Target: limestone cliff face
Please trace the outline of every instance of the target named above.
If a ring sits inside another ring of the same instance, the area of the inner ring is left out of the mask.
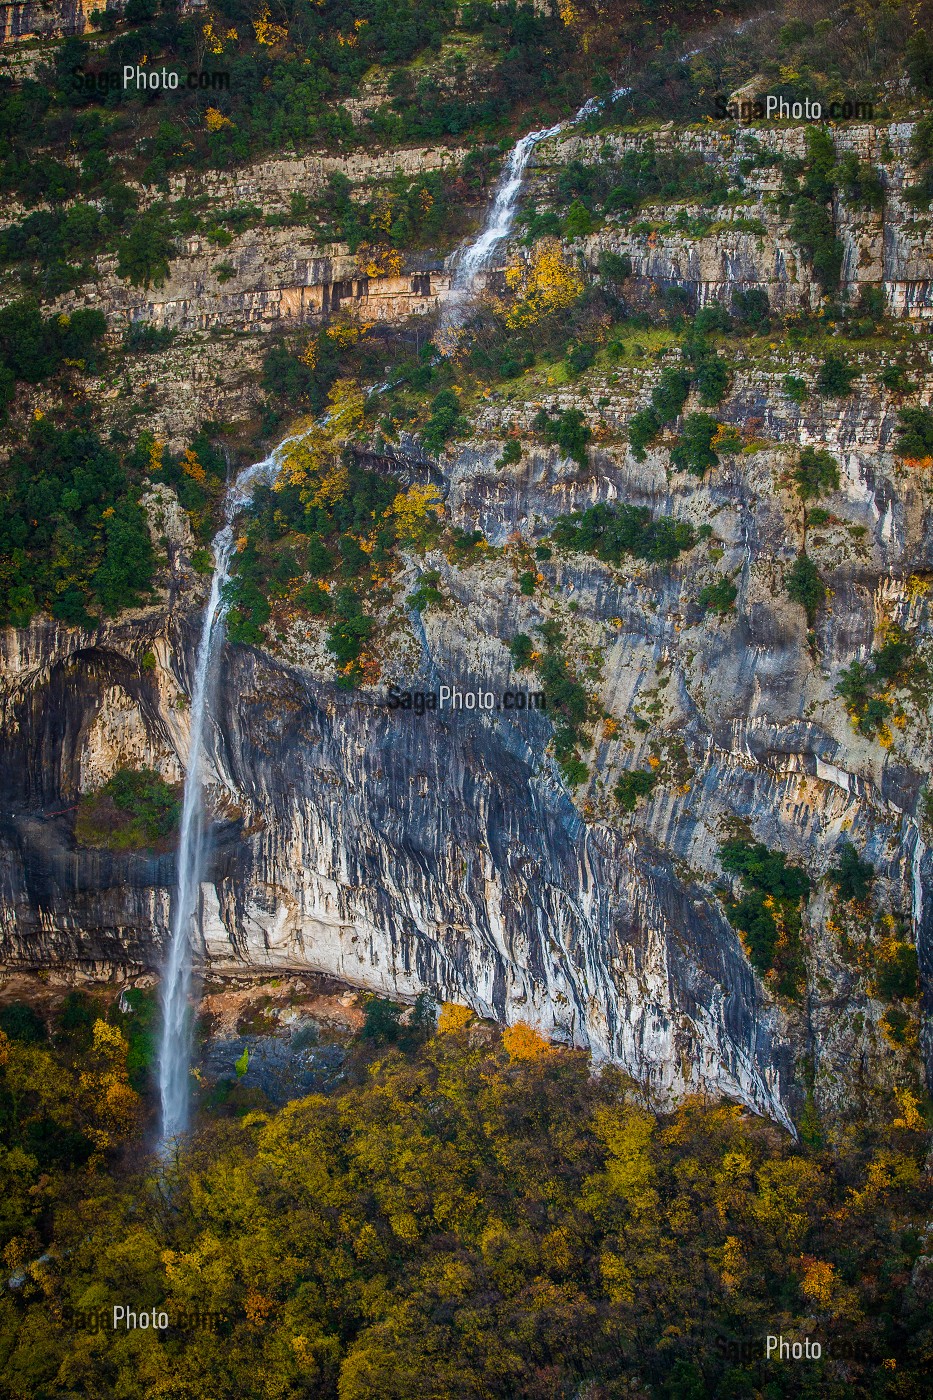
[[[630,254],[635,276],[688,287],[701,302],[730,298],[733,287],[766,287],[772,307],[785,313],[819,308],[820,292],[771,199],[781,189],[781,171],[762,166],[744,173],[743,202],[701,212],[713,227],[709,234],[698,237],[674,231],[645,235],[614,230],[611,218],[603,231],[586,241],[586,258],[593,267],[604,247]],[[861,284],[883,285],[890,313],[926,319],[933,315],[933,224],[904,201],[903,189],[912,179],[910,148],[914,125],[911,121],[844,125],[832,130],[837,154],[851,152],[877,169],[886,190],[883,211],[854,209],[839,198],[833,215],[844,248],[842,286],[856,298]],[[657,150],[695,154],[740,185],[739,164],[753,147],[748,142],[752,133],[710,126],[682,131],[664,127],[653,136]],[[593,164],[606,152],[618,157],[644,146],[643,134],[622,133],[605,136],[565,135],[545,145],[537,165],[538,189],[547,198],[556,169],[575,158]],[[806,155],[805,130],[801,125],[766,124],[753,129],[758,151],[802,160]],[[759,224],[757,232],[743,230],[741,220]],[[665,220],[678,211],[660,208],[655,212]]]
[[[212,876],[203,889],[204,952],[215,967],[314,968],[380,991],[413,995],[425,987],[501,1019],[531,1021],[559,1038],[616,1058],[663,1097],[701,1086],[735,1095],[783,1119],[792,1058],[783,1019],[761,991],[721,913],[678,880],[668,854],[643,836],[584,823],[543,752],[549,728],[542,719],[521,727],[469,718],[405,720],[368,696],[355,701],[257,652],[235,649],[225,655],[216,713],[214,798],[220,822]],[[112,764],[129,757],[163,764],[166,747],[184,752],[184,735],[168,698],[173,684],[142,670],[139,651],[156,643],[170,675],[186,675],[193,638],[156,612],[93,640],[38,628],[6,657],[10,689],[3,758],[10,805],[3,831],[2,947],[6,964],[155,965],[167,930],[172,860],[75,851],[66,812],[109,723]],[[133,707],[149,743],[112,717]]]
[[[754,451],[728,458],[703,484],[672,470],[663,443],[640,465],[618,444],[656,376],[646,365],[540,393],[550,408],[580,407],[597,433],[585,470],[529,444],[536,405],[492,397],[473,414],[472,435],[437,468],[452,525],[481,529],[503,555],[460,570],[439,554],[409,561],[397,598],[402,600],[422,567],[437,568],[449,606],[383,628],[381,684],[352,697],[338,689],[317,625],[288,628],[264,650],[227,648],[218,679],[211,750],[215,857],[202,893],[205,956],[217,967],[315,968],[377,990],[411,996],[423,988],[506,1020],[524,1020],[626,1066],[662,1098],[694,1088],[730,1094],[786,1123],[799,1105],[807,1065],[822,1112],[870,1111],[884,1100],[906,1053],[887,1041],[871,980],[846,957],[825,884],[809,903],[805,929],[809,992],[802,1004],[781,1003],[753,970],[723,913],[717,849],[731,822],[824,875],[846,834],[876,865],[881,905],[914,927],[926,989],[933,985],[933,864],[924,844],[922,793],[932,766],[929,697],[913,701],[887,749],[855,732],[834,690],[841,666],[866,656],[886,624],[899,623],[929,655],[930,510],[927,480],[891,455],[898,400],[871,390],[800,410],[779,392],[782,371],[740,370],[719,417],[754,430]],[[159,604],[84,635],[47,622],[4,638],[0,669],[0,955],[8,965],[156,966],[167,931],[174,859],[79,850],[72,836],[76,797],[124,763],[147,763],[174,780],[187,764],[187,698],[203,598],[181,522],[163,499],[172,563]],[[318,248],[297,231],[265,228],[244,232],[222,253],[193,237],[161,290],[130,289],[103,266],[100,282],[61,302],[101,304],[115,329],[136,318],[179,329],[179,343],[141,366],[162,397],[146,423],[180,446],[195,423],[254,406],[264,335],[230,335],[316,321],[341,307],[375,320],[435,310],[449,285],[442,258],[411,260],[397,276],[371,276],[343,247]],[[613,723],[592,733],[587,786],[569,793],[550,755],[548,716],[468,712],[416,715],[386,708],[385,686],[503,690],[527,683],[513,673],[506,642],[548,618],[562,622],[571,652]],[[612,224],[577,247],[591,267],[604,247],[630,253],[638,277],[687,285],[702,302],[737,284],[766,286],[776,309],[812,304],[813,284],[768,201],[767,171],[740,212],[766,230],[635,236]],[[901,200],[910,130],[838,132],[883,168],[887,194],[883,218],[839,208],[847,282],[882,281],[894,313],[927,317],[932,283],[928,227]],[[672,566],[610,568],[582,556],[553,557],[531,599],[519,593],[512,537],[540,540],[558,513],[617,499],[710,526],[713,535]],[[785,483],[793,447],[825,444],[841,464],[840,490],[824,501],[830,519],[806,541],[833,593],[814,630],[784,592],[784,574],[801,546],[801,514]],[[272,200],[327,177],[324,165],[293,161],[218,179],[217,201]],[[610,796],[620,772],[658,758],[663,779],[631,817]],[[699,588],[725,574],[739,587],[735,614],[715,622],[697,604]],[[741,159],[740,141],[701,131],[667,135],[728,166]],[[536,179],[545,198],[557,162],[590,153],[587,136],[572,134],[543,156]],[[394,460],[370,459],[409,480],[430,469],[409,442]],[[505,427],[521,429],[526,449],[518,465],[498,465]],[[799,155],[800,133],[774,130],[760,139]],[[213,268],[224,260],[236,275],[222,283]],[[373,164],[359,178],[388,178]]]
[[[18,39],[63,37],[84,34],[91,29],[91,15],[96,11],[122,12],[125,7],[125,0],[61,0],[8,0],[0,6],[0,43]],[[198,12],[206,8],[206,0],[181,0],[179,10],[182,15]]]
[[[287,330],[322,321],[338,310],[371,321],[397,322],[440,309],[450,289],[449,258],[428,253],[404,256],[395,268],[373,265],[367,250],[353,256],[344,244],[320,245],[307,229],[259,226],[237,235],[230,246],[220,250],[199,234],[180,241],[167,282],[156,288],[134,287],[117,277],[115,256],[99,258],[94,281],[60,298],[55,307],[66,312],[81,304],[100,307],[115,330],[139,320],[185,333]],[[776,312],[817,309],[821,293],[772,199],[781,187],[780,172],[765,166],[744,174],[743,202],[701,212],[711,231],[637,233],[611,217],[600,232],[574,245],[592,270],[604,249],[630,254],[636,279],[648,283],[683,285],[700,301],[729,298],[734,287],[764,287]],[[838,201],[834,220],[844,248],[842,284],[854,298],[862,285],[882,285],[891,314],[918,319],[933,317],[933,224],[905,202],[902,191],[911,178],[910,149],[912,122],[843,126],[833,133],[838,154],[850,151],[879,170],[886,191],[883,211],[859,210]],[[344,172],[361,193],[375,189],[399,170],[412,177],[424,171],[455,168],[465,151],[446,147],[413,147],[346,157],[296,156],[263,161],[235,172],[211,172],[173,177],[170,194],[222,211],[250,203],[267,214],[283,214],[293,193],[319,197],[332,171]],[[624,132],[593,137],[569,133],[545,143],[535,161],[529,199],[550,199],[558,169],[575,158],[590,163],[642,147],[644,134]],[[652,135],[658,151],[674,150],[701,157],[738,187],[748,133],[712,129],[662,129]],[[757,147],[766,154],[803,158],[806,138],[799,126],[755,128]],[[675,211],[659,208],[658,217],[668,220]],[[154,192],[140,189],[144,204]]]
[[[661,1098],[695,1088],[730,1094],[786,1123],[800,1100],[803,1065],[812,1061],[818,1105],[830,1116],[857,1105],[867,1112],[888,1094],[899,1059],[880,1027],[884,1006],[843,955],[823,888],[810,903],[806,928],[809,993],[803,1005],[781,1004],[755,974],[722,911],[717,850],[730,820],[823,874],[846,833],[878,868],[882,905],[914,921],[925,977],[929,978],[933,903],[923,895],[933,871],[920,831],[921,790],[931,767],[929,712],[920,706],[887,750],[856,733],[833,690],[840,665],[867,653],[883,620],[901,623],[926,647],[930,613],[917,570],[929,571],[929,510],[921,482],[889,455],[892,407],[867,396],[838,412],[778,410],[766,384],[739,378],[722,417],[741,420],[766,401],[773,439],[829,441],[844,464],[840,491],[825,502],[838,522],[814,548],[835,595],[811,640],[802,611],[783,596],[782,573],[798,549],[793,503],[779,483],[787,459],[778,445],[735,460],[705,484],[668,472],[662,448],[639,466],[619,447],[595,448],[583,472],[551,451],[529,450],[517,466],[501,469],[492,432],[515,407],[491,403],[474,439],[440,464],[451,521],[505,546],[516,529],[534,540],[559,512],[619,498],[714,527],[714,536],[669,568],[611,568],[577,555],[540,563],[545,582],[530,600],[519,593],[509,552],[462,570],[433,554],[450,606],[403,622],[383,643],[381,684],[354,696],[338,690],[312,633],[291,634],[271,652],[228,647],[218,680],[211,754],[216,853],[202,896],[204,955],[215,967],[314,968],[379,991],[411,996],[423,988],[505,1020],[524,1020],[627,1066]],[[170,777],[186,764],[186,710],[201,593],[180,562],[164,603],[85,636],[48,623],[5,637],[2,746],[5,803],[0,943],[7,964],[156,964],[167,929],[173,860],[77,850],[68,810],[82,787],[126,761],[151,763]],[[569,794],[547,750],[552,729],[546,715],[448,712],[418,716],[385,706],[387,684],[501,691],[527,683],[513,672],[505,642],[549,616],[563,622],[574,660],[597,659],[592,688],[616,724],[593,734],[588,785]],[[610,791],[621,769],[645,765],[652,745],[664,778],[632,818],[620,815]],[[696,606],[697,589],[722,572],[733,572],[740,589],[736,616],[714,623]],[[641,391],[607,381],[587,386],[607,416],[629,414]],[[653,721],[647,736],[632,723],[636,709]]]

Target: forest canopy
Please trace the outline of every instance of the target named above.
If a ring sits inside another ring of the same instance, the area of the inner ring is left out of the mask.
[[[818,1124],[810,1122],[808,1147],[738,1106],[689,1099],[670,1115],[651,1112],[640,1089],[614,1068],[595,1076],[584,1053],[554,1048],[527,1025],[501,1031],[475,1022],[464,1007],[444,1007],[437,1033],[423,1017],[401,1034],[397,1007],[375,1001],[337,1092],[295,1100],[279,1111],[239,1084],[202,1117],[200,1132],[163,1177],[139,1153],[140,1104],[129,1075],[131,1014],[98,1019],[76,992],[47,1033],[40,1018],[8,1016],[0,1044],[2,1246],[16,1285],[0,1294],[0,1321],[6,1393],[17,1400],[78,1396],[297,1397],[374,1400],[586,1397],[919,1396],[933,1351],[923,1232],[933,1202],[923,1165],[924,1125],[910,1090],[896,1089],[888,1126],[856,1133],[836,1160],[820,1148]],[[810,1363],[762,1363],[764,1336],[820,1337],[824,1358]],[[113,1330],[114,1304],[168,1312],[167,1330]]]

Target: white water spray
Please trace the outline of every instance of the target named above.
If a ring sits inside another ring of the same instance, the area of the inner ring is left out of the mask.
[[[452,349],[480,276],[489,269],[501,245],[511,232],[526,170],[536,147],[542,142],[576,126],[631,91],[630,86],[621,85],[605,98],[590,97],[572,117],[550,127],[528,133],[512,148],[496,188],[495,195],[484,224],[477,238],[463,249],[455,265],[449,293],[441,312],[438,341],[445,353]],[[770,9],[761,15],[751,17],[733,28],[732,35],[736,37],[775,12]],[[683,63],[708,49],[716,37],[678,56],[676,63]]]
[[[627,86],[616,88],[608,98],[590,98],[573,117],[552,126],[528,133],[518,141],[509,154],[484,224],[477,238],[462,251],[456,264],[449,295],[443,306],[440,330],[441,344],[455,333],[462,321],[480,275],[490,267],[501,245],[511,232],[526,170],[535,149],[542,142],[576,125],[630,91]]]
[[[163,1150],[187,1130],[190,1098],[189,1070],[191,1046],[191,1018],[189,1008],[192,974],[192,946],[200,925],[200,890],[208,851],[203,809],[205,736],[217,659],[223,642],[226,602],[224,591],[235,546],[234,519],[248,502],[259,480],[272,481],[279,471],[281,451],[291,439],[287,439],[266,459],[243,470],[228,489],[225,504],[225,523],[213,541],[215,565],[198,648],[191,705],[189,752],[184,786],[178,849],[178,878],[172,913],[170,939],[161,985],[162,1026],[158,1058],[158,1075],[161,1104],[161,1145]]]

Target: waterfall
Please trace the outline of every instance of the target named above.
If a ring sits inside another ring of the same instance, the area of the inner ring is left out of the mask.
[[[920,834],[919,826],[911,825],[913,836],[911,859],[912,919],[916,943],[919,950],[924,916],[924,897],[922,867],[923,860],[927,853],[927,848]]]
[[[528,133],[517,142],[510,152],[496,189],[493,201],[479,235],[460,252],[455,267],[449,295],[443,306],[439,333],[442,344],[455,342],[456,332],[471,301],[477,278],[490,267],[500,246],[510,233],[514,220],[526,170],[535,149],[540,143],[580,123],[609,103],[626,94],[630,89],[625,86],[615,89],[608,98],[589,98],[574,116],[560,123]]]
[[[458,331],[473,295],[478,277],[489,268],[500,246],[510,233],[514,220],[527,166],[537,145],[574,127],[631,91],[631,86],[621,85],[606,98],[590,97],[572,117],[550,127],[527,133],[512,148],[496,188],[494,199],[479,235],[461,250],[457,258],[449,293],[442,308],[437,342],[445,353],[454,348]],[[754,16],[733,27],[731,33],[734,38],[775,12],[770,9],[760,15]],[[674,62],[683,63],[708,49],[716,37],[679,55]]]
[[[191,1022],[189,1004],[192,975],[192,945],[199,923],[200,892],[208,849],[203,810],[205,736],[217,661],[223,641],[226,606],[225,589],[235,545],[234,524],[237,513],[247,504],[258,481],[275,479],[286,439],[268,458],[243,470],[229,488],[225,499],[224,524],[213,540],[215,564],[197,652],[190,712],[190,736],[179,833],[177,886],[172,911],[170,936],[161,985],[161,1034],[158,1056],[158,1076],[161,1105],[161,1143],[163,1150],[186,1131],[188,1125],[190,1089]]]

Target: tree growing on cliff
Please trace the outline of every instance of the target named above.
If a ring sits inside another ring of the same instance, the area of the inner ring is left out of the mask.
[[[153,286],[159,287],[169,278],[170,262],[175,253],[175,244],[164,219],[158,212],[146,212],[139,217],[126,236],[118,241],[117,248],[118,259],[117,270],[118,276],[128,279],[134,286],[148,287]]]
[[[898,425],[895,450],[899,456],[915,464],[928,464],[933,458],[933,411],[923,407],[914,407],[901,410],[898,416]]]
[[[800,551],[786,577],[785,582],[786,591],[791,600],[800,604],[806,611],[808,622],[812,627],[816,614],[826,595],[826,587],[814,562],[805,551]]]
[[[832,211],[833,179],[836,161],[835,149],[831,135],[821,127],[810,126],[806,130],[806,159],[803,180],[798,184],[790,176],[791,236],[802,249],[812,265],[815,277],[827,295],[838,287],[842,267],[843,247],[836,234]]]
[[[819,497],[825,493],[837,490],[839,486],[839,465],[828,451],[807,446],[801,450],[794,473],[797,493],[801,501],[806,502]]]
[[[540,240],[533,249],[529,263],[517,262],[506,270],[506,284],[519,298],[506,315],[506,324],[512,329],[532,327],[558,312],[568,309],[584,291],[584,279],[564,252],[559,239],[551,237]]]
[[[841,899],[863,901],[868,898],[875,875],[875,870],[871,863],[860,858],[856,849],[849,840],[843,842],[837,864],[830,868],[827,873],[829,880],[834,884]]]
[[[719,463],[719,457],[711,445],[720,428],[717,420],[709,414],[691,413],[685,418],[682,432],[671,452],[671,464],[700,478]]]

